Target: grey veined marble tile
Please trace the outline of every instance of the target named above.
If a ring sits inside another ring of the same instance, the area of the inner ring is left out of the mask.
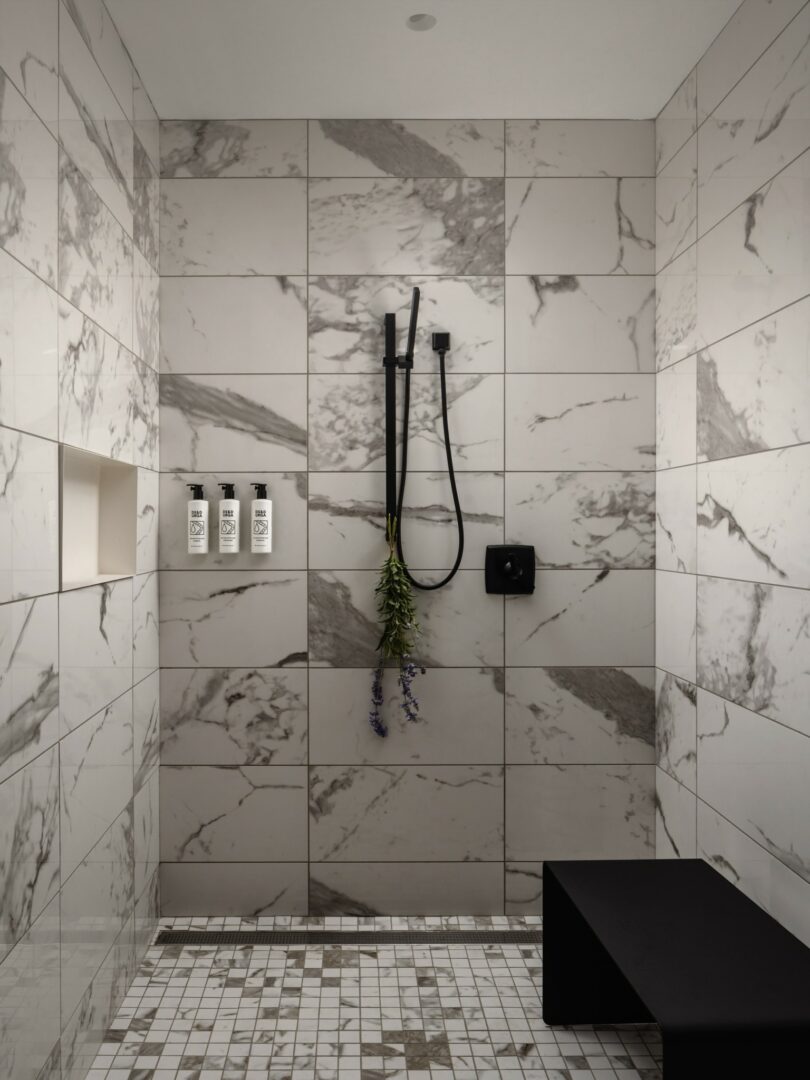
[[[383,347],[381,329],[385,312],[397,313],[400,332],[404,335],[408,320],[413,286],[420,287],[420,325],[424,329],[417,340],[415,366],[417,371],[437,371],[437,359],[431,351],[428,329],[450,331],[451,349],[447,356],[447,370],[451,372],[501,372],[504,366],[504,283],[501,277],[367,277],[353,276],[309,278],[309,367],[311,372],[380,372]],[[399,346],[404,349],[404,336]]]
[[[127,51],[107,10],[103,0],[62,0],[74,23],[129,120],[133,120],[133,84],[135,73]]]
[[[656,181],[655,193],[656,229],[656,270],[660,270],[694,243],[697,239],[697,139],[693,137],[662,169]],[[701,229],[705,225],[701,217]]]
[[[411,862],[365,862],[359,863],[312,863],[310,867],[309,898],[310,904],[309,914],[323,916],[352,914],[356,916],[387,915],[422,915],[426,910],[436,915],[479,915],[483,912],[498,913],[503,909],[503,864],[499,862]]]
[[[158,370],[160,361],[160,344],[159,300],[160,282],[159,276],[139,250],[134,249],[133,257],[133,352],[146,364],[154,370]]]
[[[151,267],[157,269],[159,262],[159,182],[157,172],[140,140],[135,137],[134,142],[133,192],[133,241]]]
[[[309,184],[309,270],[315,274],[497,274],[504,270],[504,181],[497,179],[379,179],[315,179]]]
[[[656,569],[693,573],[697,572],[697,508],[696,503],[697,481],[695,465],[661,470],[656,473],[655,508],[656,522],[655,559]]]
[[[570,667],[544,667],[540,668],[507,668],[506,673],[506,759],[508,763],[567,764],[598,763],[651,763],[654,759],[655,706],[652,668]]]
[[[674,155],[695,132],[697,125],[697,72],[694,68],[681,84],[658,115],[655,122],[656,152],[656,168],[658,169],[667,164]]]
[[[693,245],[669,264],[656,276],[655,331],[657,365],[660,370],[695,353],[698,348],[697,305],[697,247]]]
[[[570,177],[633,177],[654,175],[654,126],[651,120],[507,120],[506,173],[512,177],[533,176]]]
[[[693,684],[677,678],[668,672],[658,669],[656,675],[656,758],[658,766],[678,782],[695,792],[697,780],[697,689]]]
[[[506,180],[506,269],[509,274],[649,274],[654,273],[654,180],[631,178],[618,179],[596,178],[576,179],[542,178],[532,180],[512,179]]]
[[[542,912],[543,878],[543,862],[508,862],[504,866],[504,908],[505,914],[529,914],[536,915]]]
[[[152,470],[139,468],[137,482],[137,511],[138,515],[137,526],[136,573],[141,574],[156,570],[158,566],[158,526],[160,474]]]
[[[145,678],[158,668],[159,663],[158,642],[159,631],[158,626],[159,613],[158,604],[158,576],[156,572],[136,576],[132,579],[133,599],[132,634],[133,658],[133,682],[138,682]]]
[[[656,772],[655,812],[655,850],[656,858],[695,858],[697,839],[697,799],[694,793],[671,777],[668,773],[659,768]]]
[[[508,371],[523,372],[600,373],[647,372],[655,370],[654,336],[655,284],[652,276],[552,276],[524,275],[506,277],[506,367]]]
[[[535,543],[536,561],[539,567],[579,568],[599,567],[638,569],[652,568],[654,561],[655,518],[655,478],[652,473],[570,472],[508,473],[506,479],[506,543]]]
[[[24,96],[31,107],[56,136],[58,128],[58,0],[27,0],[23,4],[16,0],[0,0],[0,21],[4,27],[0,45],[0,65]]]
[[[312,177],[374,177],[378,176],[440,178],[469,176],[491,177],[502,176],[504,169],[504,122],[499,120],[327,120],[309,121],[309,172]]]
[[[698,583],[698,685],[716,694],[804,733],[810,734],[807,705],[810,682],[807,661],[808,641],[810,637],[810,594],[804,590],[738,581],[700,577]]]
[[[200,178],[245,177],[299,177],[307,174],[307,141],[306,120],[170,120],[160,123],[160,174],[162,179],[187,177]]]
[[[3,428],[0,432],[0,601],[4,602],[56,591],[59,579],[59,544],[58,449],[55,443]]]
[[[160,673],[155,671],[133,687],[133,737],[134,759],[134,786],[137,793],[158,764],[160,753]]]
[[[58,706],[59,686],[57,596],[53,594],[0,607],[0,782],[59,740]]]
[[[168,765],[285,765],[305,764],[307,753],[307,673],[303,670],[282,671],[245,668],[203,668],[199,669],[165,669],[161,678],[161,764]]]
[[[158,872],[159,862],[159,769],[153,768],[147,779],[136,792],[133,803],[134,895],[136,901],[140,900],[149,887]]]
[[[694,683],[696,679],[697,616],[696,611],[696,578],[690,574],[657,571],[655,575],[655,601],[656,609],[655,632],[655,661],[656,665],[683,680]]]
[[[503,768],[494,766],[338,766],[318,765],[310,769],[310,858],[317,862],[418,861],[497,861],[503,858]]]
[[[162,863],[160,869],[160,886],[161,915],[203,916],[220,915],[259,916],[276,915],[308,915],[307,863],[229,862],[226,867],[219,863]]]
[[[14,87],[4,72],[0,69],[0,161],[7,189],[0,212],[0,245],[50,285],[56,285],[57,249],[57,206],[58,148],[53,136]]]
[[[656,465],[659,470],[695,463],[696,458],[696,357],[690,357],[659,372],[656,381],[656,440],[657,448]]]

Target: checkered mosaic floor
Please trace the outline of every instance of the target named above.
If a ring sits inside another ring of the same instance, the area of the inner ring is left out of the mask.
[[[87,1078],[92,1080],[449,1080],[660,1080],[660,1040],[655,1027],[550,1029],[541,1021],[542,950],[521,945],[389,946],[251,947],[154,947],[149,951]],[[529,917],[444,918],[346,918],[186,919],[162,920],[161,928],[228,929],[332,928],[349,929],[535,929],[540,920]]]

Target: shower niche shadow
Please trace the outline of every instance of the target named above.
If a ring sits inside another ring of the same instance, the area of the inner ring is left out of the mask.
[[[68,590],[132,576],[135,572],[137,516],[137,467],[64,445],[61,450],[60,489],[61,527],[61,589]]]

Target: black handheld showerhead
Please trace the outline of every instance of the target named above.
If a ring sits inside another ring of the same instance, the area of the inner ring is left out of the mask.
[[[410,319],[405,357],[407,361],[413,361],[415,342],[418,320],[418,316],[420,296],[420,288],[414,287],[412,291],[412,298]]]

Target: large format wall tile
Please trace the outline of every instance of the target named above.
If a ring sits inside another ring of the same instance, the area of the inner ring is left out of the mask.
[[[55,443],[7,429],[0,429],[0,601],[4,602],[56,591],[59,579],[59,553],[58,450]]]
[[[381,335],[384,315],[389,312],[397,314],[400,336],[404,335],[408,323],[413,287],[420,287],[420,326],[449,332],[451,344],[446,363],[449,372],[501,372],[504,367],[504,280],[493,276],[465,277],[315,276],[309,279],[309,367],[311,372],[381,372],[384,347]],[[417,339],[415,369],[419,372],[438,370],[436,356],[430,352],[427,332]],[[397,346],[404,348],[404,337]]]
[[[578,372],[599,373],[646,372],[655,370],[653,323],[655,308],[654,279],[650,276],[551,276],[525,275],[506,277],[506,320],[507,370],[522,372]]]
[[[14,0],[1,0],[0,5],[0,16],[3,26],[3,34],[0,43],[0,66],[14,82],[38,116],[57,134],[58,108],[58,0],[27,0],[22,4]]]
[[[298,766],[185,767],[161,766],[161,859],[166,862],[263,862],[307,860],[307,832],[305,808],[307,795],[306,769]]]
[[[695,466],[685,466],[679,468],[663,469],[656,473],[655,508],[656,517],[655,560],[657,569],[693,573],[697,570],[696,505],[697,478]]]
[[[307,338],[307,308],[306,279],[302,277],[162,277],[160,284],[160,339],[161,371],[176,373],[219,373],[232,372],[260,374],[302,372],[306,370]]]
[[[310,914],[323,916],[340,915],[370,916],[375,915],[417,915],[428,911],[436,915],[474,915],[485,914],[503,909],[504,874],[501,863],[474,862],[454,863],[420,862],[394,863],[385,862],[331,863],[311,863],[309,888]]]
[[[659,669],[656,674],[656,758],[658,766],[679,783],[684,785],[694,792],[696,788],[697,758],[697,691],[693,684],[677,678],[668,672]]]
[[[697,798],[692,791],[676,781],[665,771],[656,769],[655,824],[655,849],[657,858],[697,858]]]
[[[503,769],[495,766],[318,766],[311,768],[310,787],[310,857],[313,862],[394,861],[495,861],[503,858]]]
[[[158,645],[159,631],[158,574],[153,572],[149,574],[139,575],[132,579],[133,594],[132,636],[133,658],[133,682],[140,682],[159,667],[159,649]]]
[[[541,567],[635,569],[653,568],[654,561],[655,515],[655,476],[651,473],[565,472],[526,473],[508,473],[506,480],[506,543],[535,542],[537,565]]]
[[[693,69],[678,88],[661,111],[655,121],[656,143],[656,165],[658,171],[668,163],[675,154],[695,132],[697,124],[697,71]]]
[[[306,181],[298,179],[261,180],[240,178],[206,182],[199,180],[164,180],[161,184],[161,273],[165,275],[234,274],[254,275],[303,274],[306,270]]]
[[[508,763],[562,764],[599,763],[653,763],[654,757],[655,702],[653,691],[653,669],[644,668],[545,667],[541,668],[509,668],[506,673],[506,759]]]
[[[656,382],[656,445],[657,449],[656,466],[660,470],[693,463],[696,459],[696,358],[690,357],[659,372]]]
[[[158,371],[160,360],[159,335],[159,298],[160,280],[157,273],[136,247],[133,251],[133,352],[151,369]]]
[[[656,219],[655,242],[656,269],[660,270],[697,241],[697,139],[692,137],[661,171],[656,182]],[[701,228],[705,224],[701,218]]]
[[[649,274],[654,272],[654,185],[652,180],[635,178],[613,179],[545,179],[535,180],[506,180],[506,208],[507,238],[506,269],[509,274]]]
[[[137,69],[133,73],[133,104],[134,128],[135,134],[141,143],[155,168],[159,169],[160,164],[159,135],[160,123],[152,101],[138,74]]]
[[[493,179],[380,179],[320,179],[309,181],[309,271],[315,274],[502,274],[504,265],[504,181]]]
[[[159,671],[155,671],[133,687],[133,711],[134,785],[136,794],[159,762],[160,746],[160,693],[161,683]]]
[[[262,667],[282,666],[306,662],[307,650],[305,576],[300,573],[277,571],[192,572],[188,571],[164,572],[160,576],[160,660],[163,667],[255,666]]]
[[[506,125],[506,171],[508,176],[577,177],[601,177],[652,176],[654,171],[652,121],[645,120],[507,120]]]
[[[327,120],[309,121],[309,173],[315,177],[371,177],[380,176],[438,178],[469,176],[492,177],[504,174],[504,122],[500,120]]]
[[[159,265],[159,216],[160,212],[159,191],[159,182],[157,172],[140,140],[134,137],[133,192],[133,239],[136,247],[151,268],[156,270]]]
[[[504,911],[506,915],[536,914],[542,910],[543,880],[543,862],[525,862],[507,861],[504,866]]]
[[[506,466],[508,470],[555,469],[653,469],[655,456],[653,415],[654,379],[651,375],[508,375],[506,381]]]
[[[135,73],[126,49],[108,12],[103,0],[61,0],[67,10],[108,83],[127,118],[133,121],[133,84]]]
[[[166,917],[181,916],[242,915],[247,911],[254,917],[273,915],[304,915],[308,913],[307,862],[293,863],[254,862],[202,863],[174,863],[162,862],[160,870],[161,914]]]
[[[186,177],[199,178],[247,177],[295,177],[306,175],[307,139],[306,122],[299,120],[173,120],[160,124],[160,176],[164,180]]]
[[[519,861],[557,859],[624,858],[647,857],[654,855],[654,765],[509,765],[506,771],[506,858]]]
[[[165,375],[160,378],[161,468],[184,470],[294,469],[306,464],[306,378],[301,375]]]
[[[523,666],[543,665],[644,666],[653,664],[653,575],[651,571],[613,571],[597,570],[539,570],[536,576],[536,590],[533,596],[508,597],[506,603],[506,661],[508,665]]]
[[[655,626],[655,662],[657,666],[684,680],[695,683],[695,677],[697,637],[696,622],[696,578],[690,574],[657,571],[655,575],[655,603],[659,614]]]
[[[152,470],[138,468],[137,489],[138,509],[136,555],[136,573],[141,574],[158,569],[158,519],[160,474]]]
[[[371,669],[310,670],[309,735],[309,760],[313,764],[347,763],[377,765],[426,764],[493,764],[503,760],[503,673],[502,668],[430,669],[416,678],[413,689],[419,704],[419,720],[408,722],[401,707],[397,673],[394,669],[385,672],[382,716],[392,735],[383,740],[372,731],[368,721],[372,675]]]
[[[159,769],[153,768],[147,779],[135,794],[132,808],[133,826],[133,864],[134,894],[136,901],[140,900],[158,874],[160,857],[159,844]]]
[[[655,337],[657,364],[659,370],[664,368],[695,353],[698,348],[697,246],[695,245],[674,260],[656,276],[656,304]]]

